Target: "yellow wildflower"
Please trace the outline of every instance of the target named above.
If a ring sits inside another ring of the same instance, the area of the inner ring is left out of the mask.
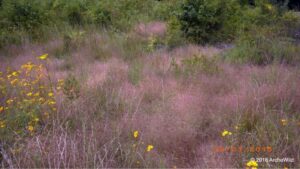
[[[6,101],[7,104],[11,104],[14,100],[12,99],[10,99]]]
[[[39,97],[40,95],[40,93],[38,92],[34,94],[35,97]]]
[[[281,119],[281,122],[283,126],[286,126],[288,122],[286,119]]]
[[[18,76],[18,72],[15,71],[13,72],[12,73],[13,76]]]
[[[34,120],[36,122],[40,121],[39,120],[39,118],[35,117]]]
[[[18,79],[15,79],[10,82],[12,84],[10,85],[15,85],[18,81]]]
[[[26,94],[28,97],[32,96],[33,94],[34,93],[30,92]]]
[[[63,79],[59,79],[58,81],[59,85],[63,85],[64,81]]]
[[[230,131],[226,130],[225,129],[222,133],[223,138],[224,137],[228,135],[232,135],[232,133]]]
[[[20,67],[23,69],[26,69],[27,70],[26,74],[27,73],[32,70],[32,68],[35,66],[30,62],[26,63],[28,64],[24,64]]]
[[[0,106],[0,114],[4,109],[4,107],[2,106]]]
[[[149,152],[155,147],[152,145],[148,145],[147,148],[147,150],[145,151]]]
[[[133,137],[136,138],[138,137],[139,133],[137,130],[133,132]]]
[[[273,8],[274,7],[270,4],[265,4],[265,6],[270,12]]]
[[[6,126],[4,121],[0,121],[0,128],[5,128]]]
[[[49,54],[45,54],[40,56],[39,57],[40,60],[44,60],[47,59],[48,55]]]
[[[257,169],[258,165],[258,164],[255,160],[251,159],[251,160],[247,162],[246,166],[249,167],[251,167],[251,169]]]
[[[27,127],[28,131],[32,132],[34,129],[35,128],[31,125],[30,125]]]
[[[38,57],[40,58],[38,59],[43,60],[47,59],[48,55],[49,54],[45,54],[43,55]]]
[[[51,105],[55,105],[57,103],[54,101],[49,101],[48,104]]]
[[[45,100],[45,99],[41,97],[41,98],[38,99],[39,102],[44,102]]]
[[[24,87],[29,86],[31,85],[27,82],[23,82],[22,84]]]
[[[52,97],[54,94],[51,92],[49,92],[48,95],[50,97]]]

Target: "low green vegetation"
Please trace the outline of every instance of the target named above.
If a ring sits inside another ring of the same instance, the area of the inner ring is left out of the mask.
[[[49,39],[54,34],[68,33],[70,28],[75,29],[94,26],[101,28],[111,29],[118,32],[130,30],[133,25],[141,21],[162,20],[166,20],[172,15],[172,11],[179,5],[179,1],[168,0],[166,1],[148,0],[141,2],[137,0],[128,0],[120,1],[116,0],[108,1],[98,1],[94,0],[90,1],[72,0],[73,1],[59,0],[52,1],[48,0],[44,1],[34,0],[20,0],[14,1],[6,0],[2,0],[0,8],[0,47],[6,46],[8,44],[20,44],[25,37],[35,41]]]

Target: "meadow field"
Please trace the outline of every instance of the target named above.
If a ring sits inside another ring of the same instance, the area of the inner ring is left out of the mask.
[[[0,0],[0,168],[246,168],[250,169],[265,168],[300,168],[300,18],[298,1],[263,0],[104,0]]]

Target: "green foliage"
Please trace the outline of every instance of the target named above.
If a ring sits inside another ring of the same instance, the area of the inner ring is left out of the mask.
[[[151,16],[151,18],[159,20],[167,21],[168,20],[175,15],[180,11],[180,6],[182,2],[179,0],[165,0],[161,1],[153,1],[153,12],[149,11]]]
[[[254,64],[263,65],[269,64],[274,62],[283,63],[294,64],[299,63],[300,59],[298,53],[300,52],[299,45],[294,44],[293,42],[287,39],[271,38],[265,36],[261,36],[257,35],[257,36],[246,38],[240,40],[235,48],[229,51],[227,55],[228,59],[234,62],[243,63],[250,63]]]
[[[193,57],[184,59],[181,62],[181,64],[177,64],[173,59],[171,64],[174,72],[177,76],[183,75],[187,77],[189,77],[199,73],[203,73],[211,75],[214,74],[218,73],[220,71],[215,58],[210,58],[206,56],[200,55],[194,55]]]
[[[219,70],[219,69],[216,62],[214,58],[209,58],[206,56],[201,55],[199,56],[196,55],[191,58],[186,59],[182,60],[183,70],[184,73],[188,75],[190,75],[194,74],[198,72],[203,72],[207,74],[213,74],[218,72]]]
[[[16,140],[22,141],[25,137],[34,135],[42,130],[49,118],[49,115],[56,112],[56,104],[54,92],[55,87],[61,87],[53,83],[47,78],[49,73],[44,71],[44,64],[36,65],[30,62],[23,64],[16,70],[6,66],[7,72],[0,72],[0,93],[1,97],[0,104],[0,132],[1,136],[0,140],[0,144],[4,143],[13,144]]]
[[[239,14],[240,10],[240,4],[235,0],[230,0],[226,1],[220,0],[186,0],[182,7],[182,12],[179,16],[179,19],[183,33],[187,39],[193,42],[200,43],[212,42],[216,42],[228,39],[231,39],[234,34],[235,30],[235,22],[236,18]]]
[[[163,46],[164,44],[162,40],[162,38],[155,36],[150,36],[148,39],[147,51],[152,52],[159,48]]]
[[[64,59],[71,54],[72,50],[75,50],[84,44],[84,38],[86,33],[83,31],[82,31],[70,29],[62,34],[62,45],[57,46],[55,49],[54,48],[52,53],[53,53],[55,57],[60,59],[64,58]]]
[[[135,85],[137,85],[141,79],[142,78],[142,74],[143,66],[141,63],[137,62],[135,62],[130,68],[128,73],[128,77],[131,83]]]
[[[144,40],[136,36],[132,35],[116,35],[118,36],[114,37],[119,46],[125,60],[128,61],[133,61],[139,57],[141,55],[147,51],[148,41],[146,40]]]
[[[17,30],[19,29],[28,31],[32,31],[32,30],[40,27],[44,24],[47,24],[49,20],[48,21],[46,13],[43,10],[43,6],[40,4],[38,4],[34,1],[24,0],[21,0],[17,1],[4,1],[3,4],[2,9],[0,13],[0,17],[2,21],[1,24],[2,27],[6,27],[6,29],[11,30]]]
[[[284,13],[280,19],[280,28],[282,29],[281,33],[286,33],[282,36],[293,37],[297,34],[298,30],[299,32],[300,24],[300,19],[299,15],[295,14],[295,12],[293,12],[289,11],[289,12]]]
[[[67,21],[73,26],[79,25],[83,25],[84,21],[84,12],[86,11],[85,4],[83,2],[85,1],[69,1],[71,2],[67,2],[64,8],[65,13]]]
[[[95,6],[95,7],[88,11],[88,14],[91,19],[91,22],[97,25],[102,27],[106,27],[110,25],[112,21],[112,12],[107,9],[106,9],[105,5],[104,5],[100,2],[98,2]]]
[[[76,76],[70,76],[65,80],[63,88],[63,92],[66,96],[68,99],[72,100],[78,98],[80,95],[80,89],[81,87],[79,81],[74,77]]]
[[[49,23],[49,19],[48,14],[44,11],[45,7],[42,3],[38,4],[37,1],[24,0],[12,1],[6,0],[2,0],[2,6],[0,12],[0,48],[9,44],[16,44],[21,43],[23,38],[28,34],[28,39],[37,39],[45,29]]]
[[[166,44],[168,45],[168,47],[172,48],[184,43],[185,39],[184,41],[183,35],[181,31],[181,26],[179,20],[175,17],[171,17],[167,24],[168,24],[167,27]]]
[[[236,42],[236,47],[230,50],[226,55],[228,59],[234,62],[243,63],[249,63],[261,65],[269,64],[274,62],[292,64],[298,64],[300,59],[298,54],[300,50],[298,45],[293,38],[295,33],[299,28],[299,18],[294,14],[289,12],[282,15],[271,15],[274,17],[267,17],[271,14],[263,15],[257,15],[260,17],[254,17],[252,13],[248,16],[253,16],[248,18],[254,18],[248,22],[252,22],[257,26],[248,27],[248,29],[245,29]],[[267,22],[263,22],[264,19]]]
[[[49,35],[56,33],[60,34],[70,27],[74,29],[80,28],[93,27],[107,28],[113,31],[129,31],[137,22],[147,22],[151,20],[168,20],[178,8],[180,1],[178,0],[169,0],[159,1],[147,0],[143,1],[137,0],[112,0],[108,1],[88,0],[73,0],[69,1],[65,0],[47,0],[43,1],[37,0],[17,0],[13,1],[7,0],[1,0],[0,21],[0,47],[6,46],[8,44],[13,44],[22,43],[23,39],[28,38],[33,41],[38,40],[49,39]]]

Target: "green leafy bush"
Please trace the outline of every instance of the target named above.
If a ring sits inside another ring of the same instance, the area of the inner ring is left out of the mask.
[[[95,7],[88,11],[93,23],[100,26],[105,27],[111,24],[112,20],[111,11],[107,10],[104,5],[99,2]]]
[[[20,0],[18,1],[5,1],[4,0],[2,9],[0,13],[0,17],[2,21],[1,24],[2,27],[5,27],[10,30],[23,29],[27,31],[32,31],[37,28],[41,27],[43,24],[47,24],[48,21],[46,13],[43,10],[43,6],[40,5],[33,1],[24,0]]]
[[[235,21],[240,11],[240,6],[237,0],[232,0],[225,1],[221,0],[187,0],[182,7],[182,12],[179,16],[179,20],[181,25],[182,30],[186,38],[193,42],[200,43],[212,42],[216,42],[232,38],[234,34],[235,28]]]
[[[238,63],[248,63],[260,65],[264,65],[269,64],[274,62],[283,63],[294,64],[299,63],[300,59],[298,53],[300,52],[299,45],[295,44],[291,40],[287,39],[274,38],[270,38],[266,36],[261,36],[257,35],[257,36],[245,38],[239,40],[236,47],[231,50],[227,53],[227,58],[232,61]]]
[[[80,1],[76,0],[76,1],[65,2],[63,9],[64,13],[64,15],[67,21],[73,26],[83,25],[86,21],[86,14],[85,16],[87,9],[87,3],[86,5],[85,1]]]
[[[298,64],[300,59],[298,54],[300,50],[298,45],[293,37],[296,33],[299,28],[299,18],[294,14],[290,12],[284,13],[280,15],[273,13],[262,14],[262,8],[257,8],[247,12],[243,15],[253,19],[248,21],[253,23],[253,26],[243,27],[245,28],[236,42],[236,46],[227,53],[226,56],[230,61],[241,63],[249,63],[253,64],[264,65],[269,64],[274,62],[292,64]],[[250,25],[250,23],[245,22],[245,25]],[[270,6],[273,12],[273,6]]]
[[[0,13],[0,48],[9,44],[16,44],[21,43],[23,38],[27,37],[30,39],[35,39],[40,38],[41,32],[43,32],[49,23],[50,19],[45,11],[44,5],[41,3],[39,4],[35,1],[24,0],[12,1],[4,0],[0,3],[2,3]]]
[[[220,71],[219,67],[215,58],[211,58],[203,55],[194,55],[193,57],[184,59],[181,62],[181,64],[178,64],[174,61],[176,60],[172,60],[171,64],[174,72],[176,76],[185,75],[183,76],[189,77],[199,73],[203,73],[207,74],[212,75],[219,72]]]
[[[171,17],[167,24],[166,42],[166,43],[170,49],[184,43],[185,40],[184,39],[182,35],[183,35],[181,31],[181,26],[179,20],[175,17]]]

